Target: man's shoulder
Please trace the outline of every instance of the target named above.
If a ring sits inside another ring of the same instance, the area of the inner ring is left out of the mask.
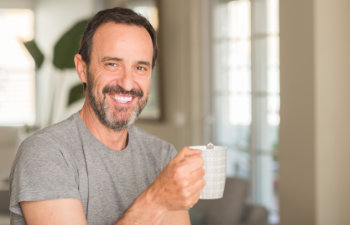
[[[77,132],[75,131],[77,130],[74,121],[74,116],[76,115],[73,115],[68,118],[62,121],[37,131],[31,135],[22,142],[22,145],[32,145],[49,144],[47,143],[55,144],[55,143],[59,145],[62,144],[66,143],[71,139],[75,137]]]

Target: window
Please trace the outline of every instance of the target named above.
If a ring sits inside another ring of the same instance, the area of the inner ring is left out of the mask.
[[[212,97],[214,121],[213,126],[213,140],[216,144],[228,146],[228,176],[237,176],[249,179],[251,185],[250,200],[265,206],[270,211],[270,223],[274,224],[279,222],[277,191],[278,171],[277,151],[278,141],[279,113],[279,57],[278,0],[215,0],[212,6],[212,47],[213,77]]]
[[[21,9],[0,9],[0,95],[0,125],[14,125],[33,124],[35,120],[35,65],[33,60],[21,42],[31,40],[33,37],[33,14],[31,10]]]

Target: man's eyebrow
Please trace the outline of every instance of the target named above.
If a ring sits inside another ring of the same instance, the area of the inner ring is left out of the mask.
[[[121,58],[115,57],[105,56],[107,57],[103,57],[101,61],[103,62],[110,61],[118,61],[120,62],[124,60]],[[151,67],[151,63],[147,61],[144,61],[140,60],[142,61],[137,61],[137,64],[145,65]]]
[[[107,56],[102,58],[102,62],[111,61],[124,61],[120,58],[116,57],[111,57]]]
[[[143,65],[145,65],[151,67],[151,63],[147,61],[139,61],[136,63]]]

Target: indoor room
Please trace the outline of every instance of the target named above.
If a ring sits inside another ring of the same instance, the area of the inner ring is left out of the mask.
[[[350,225],[349,207],[350,178],[345,177],[350,156],[349,140],[350,128],[349,77],[350,41],[350,1],[342,0],[329,1],[319,0],[306,1],[266,0],[29,0],[0,0],[0,225],[10,225],[10,173],[19,147],[22,142],[44,128],[65,120],[80,110],[84,103],[84,88],[75,68],[74,57],[78,52],[82,35],[89,21],[98,11],[115,7],[130,8],[150,21],[156,33],[158,46],[158,59],[152,70],[147,104],[137,120],[135,126],[172,144],[179,153],[184,146],[204,146],[209,150],[208,143],[225,147],[225,179],[223,197],[215,200],[201,199],[187,211],[192,225]]]

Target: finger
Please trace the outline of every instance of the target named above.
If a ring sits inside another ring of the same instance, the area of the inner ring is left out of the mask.
[[[186,171],[191,172],[191,173],[196,170],[203,168],[204,162],[203,158],[201,156],[197,155],[193,156],[186,157],[186,158],[182,160],[182,162],[186,168]]]
[[[198,201],[200,197],[200,192],[199,192],[193,196],[193,200],[192,200],[193,202],[192,207],[191,205],[191,209]]]
[[[184,148],[181,149],[174,158],[176,160],[180,160],[184,158],[186,154],[186,151],[188,151],[188,149],[184,147]]]
[[[203,150],[190,148],[188,147],[183,147],[186,148],[185,154],[186,158],[188,156],[201,155],[202,151]]]
[[[197,203],[200,197],[200,192],[204,186],[205,185],[205,181],[203,179],[202,181],[197,183],[197,184],[192,186],[193,189],[191,190],[193,194],[191,196],[189,202],[191,202],[191,204],[187,206],[190,208],[191,208]]]
[[[194,179],[198,179],[203,178],[205,174],[205,170],[201,167],[197,169],[192,171],[191,174],[191,175]]]
[[[188,187],[188,191],[192,193],[193,193],[193,195],[199,194],[202,189],[203,189],[206,183],[204,179],[202,177],[201,179],[197,179],[197,181],[193,183],[193,184]]]
[[[174,158],[176,160],[180,160],[186,157],[196,155],[200,155],[202,151],[199,149],[192,149],[188,147],[183,147],[185,148],[182,148]]]

